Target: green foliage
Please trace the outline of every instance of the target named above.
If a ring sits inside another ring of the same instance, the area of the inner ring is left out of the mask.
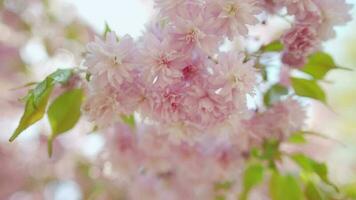
[[[108,24],[109,23],[105,22],[104,36],[105,37],[106,37],[108,33],[112,32],[112,30]]]
[[[251,189],[259,184],[263,181],[264,173],[264,166],[261,164],[252,164],[245,169],[243,180],[243,190],[241,194],[240,195],[240,200],[246,200]]]
[[[287,176],[282,175],[275,171],[272,175],[270,181],[270,195],[272,200],[287,200],[285,199],[292,200],[302,200],[303,196],[301,188],[299,183],[295,177],[291,175],[285,175]]]
[[[280,100],[282,96],[287,95],[288,93],[288,89],[285,87],[279,84],[275,84],[265,93],[264,98],[264,103],[266,106],[270,106],[274,103]]]
[[[322,195],[318,188],[316,187],[314,183],[310,182],[308,182],[305,187],[305,191],[304,192],[307,200],[323,200],[325,199]]]
[[[225,196],[221,195],[217,195],[215,198],[215,200],[226,200]]]
[[[135,118],[133,114],[132,115],[126,116],[127,115],[123,115],[121,116],[122,122],[123,122],[132,128],[135,128]]]
[[[279,41],[275,41],[271,42],[271,43],[267,45],[262,47],[261,50],[263,52],[278,52],[282,51],[284,47],[282,43]]]
[[[313,80],[304,79],[300,78],[291,78],[292,84],[293,87],[297,95],[304,97],[307,97],[318,100],[324,103],[326,103],[326,95],[322,88],[318,85],[317,81]]]
[[[305,133],[301,131],[300,131],[298,132],[297,132],[293,134],[288,138],[288,142],[296,144],[305,144],[307,142],[304,136]]]
[[[342,187],[342,190],[346,197],[350,198],[351,199],[356,199],[356,182],[352,184],[349,184],[345,186]]]
[[[281,154],[279,150],[280,144],[280,142],[276,140],[268,140],[264,142],[262,148],[263,150],[261,156],[262,159],[267,160],[269,161],[271,166],[273,167],[274,165],[274,161],[280,159]]]
[[[28,95],[24,99],[26,103],[25,106],[25,110],[18,126],[14,132],[9,140],[11,142],[15,140],[22,132],[32,125],[38,121],[43,118],[45,111],[47,106],[48,100],[55,84],[63,84],[68,81],[72,74],[72,70],[68,69],[60,69],[45,78],[45,80],[37,84],[35,88],[29,91]]]
[[[215,183],[214,188],[216,191],[223,190],[228,190],[232,187],[233,183],[232,181],[223,181],[225,182],[221,182]]]
[[[291,155],[291,159],[297,164],[298,164],[301,169],[308,173],[316,174],[323,182],[331,186],[337,191],[338,191],[338,188],[329,180],[328,175],[328,169],[325,163],[321,163],[310,158],[303,154],[293,154],[295,155]]]
[[[328,72],[333,69],[337,68],[335,63],[332,57],[328,54],[324,52],[317,52],[310,56],[307,63],[302,69],[302,71],[310,75],[315,79],[319,80],[323,79]]]
[[[59,135],[71,129],[75,126],[79,119],[81,114],[81,105],[83,98],[83,91],[80,89],[73,89],[65,92],[54,100],[53,102],[49,107],[47,112],[52,131],[51,137],[49,138],[48,145],[48,152],[51,157],[52,154],[52,148],[53,140]]]

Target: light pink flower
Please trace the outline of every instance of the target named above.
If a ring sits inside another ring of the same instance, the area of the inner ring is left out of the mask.
[[[83,110],[89,121],[95,122],[100,127],[105,127],[111,125],[119,120],[119,104],[117,101],[117,94],[114,88],[110,87],[104,88],[106,89],[95,91],[91,91],[88,96],[87,95],[86,101],[83,107]]]
[[[113,31],[107,35],[105,42],[98,38],[93,42],[89,43],[87,48],[89,52],[85,61],[84,65],[88,67],[88,71],[94,76],[106,76],[108,83],[114,86],[121,83],[125,80],[132,80],[130,73],[133,69],[134,65],[135,45],[132,38],[127,35],[122,38],[118,40],[116,35]]]
[[[320,44],[320,40],[318,37],[317,32],[313,26],[306,24],[297,24],[282,37],[282,41],[285,47],[285,51],[283,53],[282,58],[282,62],[292,67],[302,67],[305,63],[308,56],[318,50]]]
[[[176,10],[181,6],[189,1],[190,0],[154,0],[155,4],[155,8],[159,10],[160,13],[164,16],[172,15],[173,12],[174,14]]]
[[[228,118],[232,113],[236,112],[236,108],[234,102],[226,96],[221,95],[216,92],[219,88],[207,82],[193,85],[188,89],[187,93],[188,95],[185,100],[186,110],[188,114],[189,121],[194,123],[199,128],[203,128],[212,127],[222,122]]]
[[[216,18],[218,24],[217,31],[219,31],[225,35],[231,40],[238,35],[247,35],[248,31],[247,25],[254,25],[258,23],[256,15],[262,12],[258,5],[258,1],[254,0],[216,0],[214,1],[208,1],[208,5],[209,9],[212,14],[212,16]]]
[[[143,42],[142,46],[140,49],[140,53],[139,62],[143,69],[143,76],[147,84],[151,85],[154,84],[163,87],[174,82],[175,81],[179,80],[182,76],[179,63],[182,56],[178,51],[174,49],[170,43],[170,39],[168,35],[166,35],[162,38],[156,37],[158,36],[154,34],[149,32],[142,38]]]
[[[312,14],[315,15],[320,15],[320,11],[318,7],[313,1],[314,0],[274,0],[274,1],[277,5],[286,6],[289,14],[294,15],[298,18],[296,19],[306,19],[308,15]]]
[[[345,0],[313,0],[319,7],[321,11],[322,21],[322,22],[318,30],[319,37],[323,40],[327,40],[335,37],[336,33],[334,29],[335,25],[336,26],[344,25],[352,19],[351,16],[350,11],[352,7],[352,5],[346,3]]]
[[[245,55],[241,53],[228,52],[230,53],[220,53],[218,59],[218,63],[216,66],[216,72],[215,76],[216,78],[215,82],[221,82],[223,87],[219,94],[224,95],[230,95],[232,99],[233,95],[241,95],[252,94],[253,90],[256,85],[257,75],[256,70],[254,67],[254,63],[252,60],[248,61],[245,61]]]
[[[261,142],[265,139],[269,139],[273,138],[282,141],[286,139],[293,133],[302,129],[305,124],[306,117],[306,113],[303,107],[295,100],[288,98],[287,100],[277,103],[273,107],[262,113],[257,113],[249,120],[245,122],[246,128],[251,137],[251,143],[256,144]]]
[[[200,50],[205,53],[210,54],[216,52],[221,40],[214,34],[212,28],[215,26],[212,24],[216,23],[213,18],[207,16],[203,7],[196,5],[188,5],[179,9],[176,17],[172,20],[172,24],[170,33],[172,38],[172,46],[178,49],[182,52],[188,53],[194,50]]]
[[[167,87],[163,90],[159,89],[153,89],[147,92],[146,100],[147,104],[145,107],[145,112],[149,113],[152,118],[157,120],[163,123],[167,123],[182,122],[186,120],[185,113],[187,109],[184,105],[184,99],[186,95],[185,88],[178,84],[179,85],[174,85]]]
[[[87,92],[88,96],[83,107],[84,112],[90,121],[94,122],[101,127],[107,127],[120,120],[123,115],[131,115],[138,109],[139,105],[143,102],[144,98],[144,93],[143,89],[142,84],[137,76],[132,76],[136,81],[131,82],[125,81],[115,87],[105,84],[105,78],[103,81],[103,77],[94,77],[89,83],[89,87]]]

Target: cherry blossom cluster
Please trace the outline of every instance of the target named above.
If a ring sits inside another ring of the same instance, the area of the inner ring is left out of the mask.
[[[111,159],[119,170],[123,187],[127,187],[129,199],[143,199],[140,195],[144,194],[146,199],[211,199],[216,183],[227,181],[235,182],[230,194],[235,194],[241,190],[241,173],[246,153],[254,147],[262,144],[264,140],[273,138],[283,142],[295,132],[302,129],[305,124],[306,116],[305,108],[293,97],[288,97],[270,107],[257,105],[257,109],[248,107],[248,98],[257,100],[254,95],[260,90],[261,75],[255,56],[243,51],[222,51],[221,46],[239,37],[248,37],[250,27],[263,23],[260,19],[263,14],[278,15],[285,10],[292,21],[291,27],[280,39],[284,46],[282,62],[290,67],[302,67],[308,56],[320,49],[321,42],[332,38],[335,34],[334,26],[346,23],[350,18],[348,12],[351,7],[342,0],[173,0],[155,0],[155,7],[157,12],[152,21],[148,24],[142,37],[136,40],[127,35],[121,37],[112,32],[108,32],[104,40],[98,38],[88,45],[88,53],[84,63],[91,77],[87,85],[87,98],[83,109],[89,119],[111,134],[114,149]],[[121,124],[127,116],[134,116],[136,120],[135,128],[131,129]],[[194,184],[195,190],[190,189]]]
[[[345,23],[350,17],[348,13],[349,7],[343,0],[331,0],[327,1],[311,0],[296,1],[286,0],[276,0],[261,2],[253,0],[244,1],[238,0],[211,0],[207,1],[189,0],[157,0],[155,6],[158,11],[157,17],[148,25],[142,37],[138,41],[134,41],[130,36],[118,37],[112,32],[107,34],[106,40],[97,39],[88,45],[89,54],[84,62],[93,78],[88,86],[89,96],[84,109],[91,120],[96,121],[99,125],[106,126],[120,120],[122,115],[130,115],[137,112],[144,118],[162,125],[188,127],[189,132],[196,130],[202,132],[237,118],[241,119],[247,117],[246,95],[253,96],[254,92],[257,87],[258,72],[254,64],[254,60],[248,57],[245,52],[230,51],[226,52],[219,51],[219,47],[228,39],[232,40],[236,37],[248,35],[248,27],[259,23],[258,16],[265,12],[271,11],[262,9],[271,7],[276,10],[286,7],[289,14],[295,17],[294,25],[282,38],[285,48],[282,59],[284,63],[296,67],[304,63],[307,56],[318,49],[321,41],[331,38],[335,34],[333,26]]]
[[[243,169],[246,164],[246,159],[249,155],[249,150],[261,144],[264,138],[274,137],[268,133],[276,133],[281,140],[300,129],[304,122],[304,112],[295,100],[289,99],[284,102],[278,103],[269,110],[255,115],[249,120],[239,122],[239,131],[229,136],[211,135],[193,144],[186,141],[178,143],[170,142],[169,134],[161,134],[159,125],[140,125],[134,131],[129,127],[118,123],[106,130],[108,141],[108,148],[103,154],[108,161],[114,166],[110,177],[117,181],[117,186],[127,191],[125,199],[212,199],[216,196],[223,195],[230,199],[236,199],[236,195],[242,190]],[[268,199],[268,195],[262,190],[256,190],[251,195],[251,199]],[[218,190],[220,184],[228,184],[228,188]]]
[[[321,42],[334,38],[336,33],[333,26],[343,25],[352,19],[349,13],[352,5],[346,4],[344,0],[299,0],[301,1],[293,0],[265,0],[265,4],[268,6],[276,9],[286,7],[288,14],[294,17],[291,29],[286,32],[282,38],[282,41],[285,46],[285,50],[282,57],[282,62],[291,67],[302,67],[305,63],[308,56],[320,49]]]

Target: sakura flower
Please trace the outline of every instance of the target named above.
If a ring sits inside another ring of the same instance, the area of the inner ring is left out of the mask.
[[[236,146],[230,144],[228,140],[216,140],[211,138],[199,143],[192,145],[185,143],[176,144],[167,140],[167,135],[160,135],[159,126],[151,126],[139,127],[137,133],[128,133],[127,129],[121,126],[116,125],[114,129],[110,129],[110,136],[108,142],[108,146],[114,149],[110,158],[114,167],[119,170],[120,179],[127,180],[120,184],[120,188],[127,188],[126,199],[140,199],[144,198],[153,199],[210,199],[215,196],[214,188],[216,183],[235,180],[231,187],[231,193],[236,193],[241,185],[241,171],[236,167],[241,166],[243,159],[239,150]],[[137,193],[137,187],[144,192],[145,196]]]
[[[140,50],[140,62],[144,69],[143,76],[147,84],[156,84],[163,87],[174,82],[178,80],[182,77],[179,64],[181,56],[182,57],[180,53],[171,47],[169,36],[161,39],[152,33],[146,33],[143,39],[144,40],[142,48]]]
[[[150,113],[153,118],[158,120],[164,123],[169,123],[183,121],[185,120],[185,115],[184,111],[187,109],[184,106],[183,102],[186,95],[184,89],[181,85],[172,85],[174,86],[167,87],[163,90],[159,90],[149,91],[148,97],[146,95],[147,104],[145,107],[145,112]]]
[[[254,63],[252,60],[245,62],[245,56],[242,54],[230,52],[228,53],[221,53],[218,58],[218,63],[216,67],[217,69],[217,82],[222,82],[223,84],[222,91],[221,89],[220,94],[233,96],[234,92],[236,96],[236,93],[244,95],[248,93],[252,94],[254,88],[256,84],[256,71],[254,68]]]
[[[289,14],[291,15],[295,15],[298,19],[305,19],[308,17],[306,16],[315,15],[320,15],[320,11],[318,7],[313,1],[314,0],[274,0],[274,2],[278,5],[286,6]]]
[[[254,141],[253,143],[260,142],[264,139],[269,138],[274,138],[282,141],[287,138],[293,133],[302,129],[304,125],[306,117],[306,113],[303,107],[295,100],[288,98],[287,100],[277,103],[273,107],[262,113],[256,113],[250,120],[246,121],[246,128]]]
[[[322,22],[320,27],[318,31],[319,37],[323,40],[327,40],[335,37],[336,33],[334,29],[335,26],[339,26],[345,24],[352,19],[351,16],[350,11],[352,7],[351,5],[346,3],[345,0],[313,0],[315,3],[320,8],[322,17]]]
[[[219,30],[231,40],[237,35],[239,34],[244,36],[247,35],[248,31],[247,25],[254,25],[258,23],[256,16],[261,12],[258,5],[258,1],[254,0],[219,0],[215,1],[210,1],[208,5],[211,11],[213,16],[216,17],[217,23],[219,24],[217,30]]]
[[[112,32],[107,35],[105,42],[98,38],[93,42],[89,43],[87,48],[89,52],[87,57],[85,61],[85,66],[87,66],[90,73],[94,76],[105,76],[107,80],[110,85],[114,86],[121,83],[125,80],[131,80],[131,76],[130,73],[133,69],[135,50],[135,46],[133,41],[131,37],[127,35],[122,38],[118,41],[116,34]]]
[[[194,85],[190,87],[188,91],[188,95],[185,101],[186,108],[188,115],[189,120],[201,128],[211,127],[227,119],[236,109],[232,101],[228,99],[224,96],[220,95],[215,92],[218,88],[213,86],[208,83],[204,83],[201,85]]]
[[[115,89],[110,87],[103,90],[96,91],[94,92],[90,92],[90,94],[87,98],[85,103],[83,107],[83,110],[87,117],[88,117],[89,121],[94,121],[101,127],[105,127],[110,125],[119,120],[119,104],[116,99],[117,95]]]
[[[306,24],[297,24],[283,36],[282,41],[286,48],[284,52],[282,57],[282,61],[292,67],[300,67],[304,65],[307,57],[311,54],[315,52],[318,48],[320,44],[320,41],[317,35],[317,32],[314,27]]]
[[[195,49],[200,50],[205,53],[211,54],[215,52],[220,42],[218,37],[212,33],[212,29],[214,21],[213,18],[209,18],[205,16],[204,10],[202,7],[195,5],[189,5],[179,9],[179,12],[177,13],[177,17],[174,18],[171,30],[172,40],[172,45],[174,46],[182,52],[190,52]]]
[[[189,0],[155,0],[155,8],[159,9],[160,13],[166,16],[167,15],[171,15],[169,14],[173,12],[180,6],[181,6]]]

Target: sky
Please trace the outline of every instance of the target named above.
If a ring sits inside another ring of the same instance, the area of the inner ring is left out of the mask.
[[[147,0],[60,0],[62,1],[74,5],[80,17],[92,26],[96,30],[99,32],[103,31],[105,26],[105,22],[107,22],[111,28],[111,29],[115,31],[120,35],[130,34],[133,37],[137,38],[142,32],[146,23],[150,18],[152,6],[150,5],[151,1]]]

